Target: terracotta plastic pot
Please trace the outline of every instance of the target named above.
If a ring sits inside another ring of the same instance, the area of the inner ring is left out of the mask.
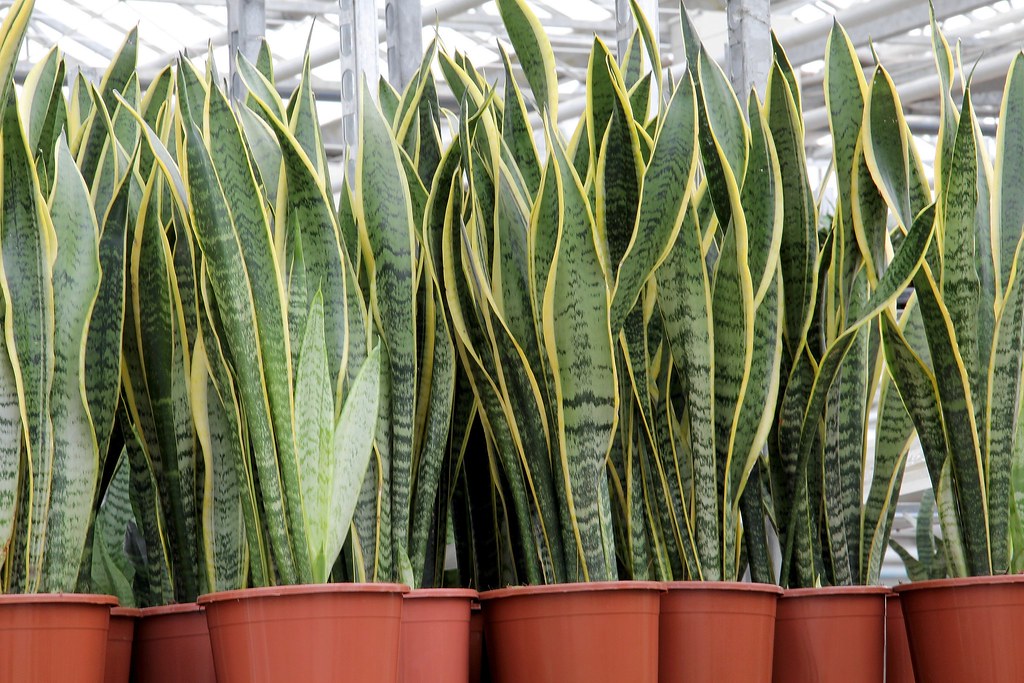
[[[278,683],[284,681],[320,682],[355,681],[362,683],[396,683],[403,596],[409,588],[394,584],[325,584],[249,589],[200,596],[200,604],[206,607],[218,683]]]
[[[402,611],[398,683],[469,683],[470,618],[473,601],[478,597],[477,591],[461,589],[420,589],[405,594]]]
[[[111,607],[117,604],[116,598],[109,596],[69,594],[0,595],[0,680],[15,682],[75,681],[79,683],[103,683],[107,638]]]
[[[194,603],[183,604],[143,609],[136,623],[132,659],[132,680],[136,683],[179,683],[185,681],[192,683],[216,683],[209,633],[203,608]]]
[[[700,582],[677,582],[665,584],[667,591],[661,595],[659,646],[659,680],[663,683],[719,683],[723,681],[742,681],[746,683],[770,683],[772,679],[772,662],[777,600],[783,592],[778,586],[752,583]]]
[[[900,597],[917,680],[928,683],[945,683],[969,681],[983,683],[1007,683],[1024,681],[1024,650],[1020,647],[1024,639],[1024,575],[926,581],[898,586],[896,590]]]
[[[513,588],[485,592],[480,595],[485,619],[485,635],[491,674],[496,683],[653,683],[658,680],[658,620],[662,586],[653,582],[609,582]]]
[[[891,594],[886,597],[886,683],[915,683],[915,678],[900,597],[896,594]]]
[[[773,682],[778,683],[878,683],[884,679],[885,617],[885,597],[889,592],[888,588],[855,586],[788,590],[779,598],[777,610],[773,670]]]
[[[129,682],[135,626],[136,620],[142,614],[139,609],[115,607],[110,610],[110,616],[104,679],[105,683],[125,683]]]

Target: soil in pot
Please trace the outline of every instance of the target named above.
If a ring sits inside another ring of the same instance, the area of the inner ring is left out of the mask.
[[[483,606],[488,659],[493,680],[498,683],[652,683],[658,681],[658,620],[662,587],[656,582],[616,582],[511,588],[482,593],[480,599]]]
[[[666,584],[667,591],[661,595],[659,662],[659,680],[663,683],[719,683],[725,681],[742,681],[746,683],[770,683],[772,679],[772,662],[777,600],[783,592],[778,586],[752,583],[676,582]]]
[[[470,623],[472,605],[477,596],[477,591],[454,589],[420,589],[405,594],[402,611],[398,683],[469,683]]]
[[[900,597],[896,594],[889,594],[886,599],[886,683],[915,683],[915,679]]]
[[[773,666],[773,682],[778,683],[878,683],[884,679],[885,617],[885,597],[889,592],[888,588],[855,586],[788,590],[778,599]]]
[[[252,589],[219,593],[202,596],[199,603],[206,607],[218,683],[280,683],[287,680],[308,683],[347,681],[363,683],[396,683],[397,676],[403,595],[409,588],[394,584],[325,584]]]
[[[104,683],[128,683],[130,678],[130,671],[136,619],[142,614],[138,609],[117,607],[110,610],[110,618],[108,634]]]
[[[0,595],[0,680],[14,682],[43,682],[74,681],[78,683],[103,683],[110,610],[118,602],[111,596],[67,594],[37,594],[33,595]]]
[[[217,683],[205,614],[202,608],[193,603],[143,609],[136,622],[132,658],[132,683]]]
[[[899,593],[917,680],[928,683],[1017,683],[1024,680],[1024,592],[1024,575],[926,581],[898,586],[895,590]]]

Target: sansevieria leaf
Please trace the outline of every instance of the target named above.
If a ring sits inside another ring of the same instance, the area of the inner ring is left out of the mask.
[[[6,304],[4,330],[18,392],[29,476],[28,497],[23,503],[27,514],[25,566],[20,568],[26,590],[34,592],[42,589],[44,552],[53,472],[54,443],[50,393],[54,377],[54,305],[52,279],[57,247],[54,229],[41,194],[16,103],[14,98],[5,106],[3,122],[3,168],[2,203],[4,220],[0,237],[0,279]]]
[[[371,351],[356,377],[334,429],[332,448],[333,471],[328,472],[328,486],[322,493],[330,503],[326,516],[328,523],[327,533],[318,557],[321,558],[324,575],[334,563],[348,534],[358,495],[371,456],[373,432],[364,426],[374,423],[378,413],[379,382],[382,369],[380,363],[380,347]]]
[[[532,91],[539,111],[553,121],[557,121],[558,103],[558,87],[554,53],[540,21],[524,0],[498,0],[497,5],[508,33]]]
[[[69,591],[74,590],[90,520],[90,513],[100,472],[96,436],[89,416],[84,373],[88,322],[100,285],[99,233],[86,186],[63,137],[57,144],[56,177],[49,206],[57,243],[57,257],[53,268],[54,324],[54,373],[51,391],[51,417],[54,435],[54,468],[46,560],[46,586],[48,590]],[[118,356],[118,348],[107,348],[107,353]]]
[[[0,84],[0,105],[5,106],[10,89],[10,85],[20,53],[22,43],[28,27],[30,18],[35,4],[35,0],[14,0],[4,19],[3,23],[0,27]]]
[[[696,166],[697,133],[695,95],[688,73],[670,100],[661,124],[650,163],[646,171],[635,228],[629,245],[617,273],[610,313],[613,333],[620,329],[628,311],[636,302],[642,288],[651,274],[667,256],[681,228],[691,189]]]
[[[557,418],[557,440],[561,474],[565,481],[566,503],[574,513],[572,518],[579,562],[579,577],[585,580],[611,580],[617,577],[612,540],[610,501],[604,479],[604,469],[617,417],[617,394],[607,291],[595,240],[593,218],[581,184],[555,135],[549,131],[548,144],[553,148],[559,198],[558,235],[543,302],[544,347],[552,370]]]

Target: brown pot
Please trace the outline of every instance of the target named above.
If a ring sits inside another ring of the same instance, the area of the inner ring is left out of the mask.
[[[136,621],[142,612],[138,609],[117,607],[111,609],[108,635],[104,682],[109,683],[125,683],[129,682],[135,626]]]
[[[779,599],[777,610],[773,670],[773,682],[778,683],[878,683],[884,678],[885,616],[885,596],[890,592],[886,587],[854,586],[787,590]]]
[[[919,681],[930,683],[974,681],[988,683],[1017,683],[1024,680],[1024,650],[1020,647],[1024,638],[1024,575],[935,580],[901,585],[895,589],[899,595],[905,620],[915,673]]]
[[[185,681],[192,683],[217,683],[204,609],[194,603],[182,604],[142,609],[141,614],[136,622],[132,658],[132,680],[136,683],[179,683]]]
[[[478,596],[476,591],[461,589],[420,589],[405,594],[402,613],[398,683],[469,683],[470,618],[472,603]]]
[[[469,644],[469,683],[481,683],[483,674],[484,640],[484,617],[479,602],[474,602],[471,609]]]
[[[658,624],[661,584],[629,581],[511,588],[485,592],[480,595],[485,619],[485,635],[491,674],[496,683],[654,683],[658,680]]]
[[[886,683],[915,683],[915,678],[901,603],[900,595],[891,594],[886,597]]]
[[[111,607],[118,603],[112,596],[71,594],[0,595],[0,680],[14,682],[74,681],[78,683],[103,683],[107,636]]]
[[[742,681],[746,683],[770,683],[772,679],[772,661],[777,599],[783,592],[778,586],[752,583],[700,582],[676,582],[665,584],[667,591],[661,595],[659,662],[659,680],[663,683],[719,683],[723,681]]]
[[[210,594],[200,597],[199,602],[205,606],[219,683],[278,683],[284,681],[358,681],[362,683],[396,683],[403,596],[409,588],[394,584],[324,584],[251,589]]]

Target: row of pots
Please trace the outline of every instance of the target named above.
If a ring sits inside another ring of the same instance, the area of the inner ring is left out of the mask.
[[[1013,653],[1024,630],[1024,580],[1019,576],[909,584],[896,589],[869,587],[789,590],[757,584],[624,582],[513,588],[483,593],[461,590],[413,591],[391,584],[306,586],[244,590],[205,596],[196,604],[134,610],[116,608],[112,597],[75,595],[0,596],[0,679],[94,683],[156,683],[186,681],[205,683],[356,680],[365,683],[478,683],[481,679],[481,653],[485,630],[490,674],[495,682],[632,681],[636,683],[726,681],[817,683],[907,683],[916,680],[938,683],[969,680],[995,682],[1024,680],[1024,661]],[[477,596],[482,610],[470,615]]]
[[[883,587],[845,587],[786,590],[755,584],[700,583],[579,585],[507,589],[482,594],[489,659],[496,682],[537,681],[542,683],[563,681],[660,683],[718,683],[725,680],[758,683],[941,683],[1018,683],[1024,680],[1024,653],[1018,646],[1024,635],[1024,575],[928,581],[902,585],[892,591]]]
[[[124,655],[131,657],[131,680],[140,683],[268,683],[272,681],[351,681],[419,683],[479,680],[481,652],[470,647],[474,641],[482,648],[482,620],[470,618],[477,598],[477,591],[454,589],[409,590],[396,584],[334,584],[242,590],[205,596],[196,604],[137,610],[133,645],[124,637],[114,640],[118,610],[112,610],[111,648],[121,647],[120,658],[108,650],[107,683],[128,683]],[[117,662],[114,673],[109,662]]]

